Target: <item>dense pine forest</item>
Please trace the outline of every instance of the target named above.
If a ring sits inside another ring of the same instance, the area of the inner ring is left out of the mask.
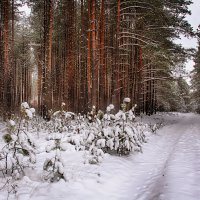
[[[200,69],[199,49],[196,54],[194,69],[192,75],[192,85],[191,89],[185,80],[186,73],[184,73],[185,62],[194,55],[194,50],[184,48],[173,41],[181,36],[200,38],[198,31],[194,30],[185,17],[191,13],[188,7],[193,2],[189,0],[129,0],[30,0],[0,0],[0,104],[1,114],[8,117],[13,113],[18,111],[19,105],[24,101],[28,102],[37,109],[40,114],[47,115],[47,111],[59,109],[63,101],[66,105],[66,110],[84,114],[91,110],[94,105],[98,109],[104,110],[111,103],[115,105],[116,110],[119,110],[121,103],[125,97],[130,97],[132,105],[137,105],[136,113],[145,113],[149,115],[158,111],[180,111],[185,112],[195,110],[200,111],[200,99],[199,95],[200,85],[199,79]],[[26,4],[32,12],[27,17],[18,9]]]
[[[200,200],[200,169],[200,24],[200,0],[0,0],[0,200],[128,200]]]

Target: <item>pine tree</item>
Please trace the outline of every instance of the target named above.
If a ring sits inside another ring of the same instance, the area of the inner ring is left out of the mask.
[[[91,109],[94,104],[97,109],[105,109],[107,104],[114,103],[116,108],[120,108],[120,104],[126,96],[131,97],[133,105],[137,103],[136,113],[139,114],[142,112],[150,115],[156,112],[158,102],[162,104],[160,94],[165,95],[164,90],[165,85],[170,85],[169,89],[173,90],[173,79],[172,72],[175,66],[185,61],[188,52],[180,46],[174,43],[173,39],[178,38],[181,33],[188,36],[193,35],[192,29],[189,23],[186,21],[185,16],[190,13],[188,7],[192,2],[188,0],[172,1],[156,1],[152,0],[136,1],[113,0],[109,1],[85,0],[77,1],[73,0],[67,1],[62,0],[56,1],[38,0],[40,1],[26,0],[33,11],[30,19],[31,25],[29,29],[31,33],[31,42],[28,44],[34,49],[33,53],[37,67],[37,76],[38,107],[41,114],[47,114],[47,110],[51,108],[58,109],[61,103],[65,102],[68,110],[85,113]],[[30,93],[30,70],[24,70],[23,74],[26,74],[22,80],[22,88],[17,88],[16,96],[14,101],[19,102],[19,96],[26,100]],[[17,77],[15,82],[18,86],[19,81]],[[3,44],[0,50],[3,53]],[[20,56],[15,54],[15,59]],[[26,49],[25,54],[28,53]]]
[[[196,53],[194,61],[195,61],[194,70],[192,72],[192,88],[193,90],[192,95],[194,102],[194,110],[198,113],[200,113],[200,41],[200,37],[198,37],[198,49]]]

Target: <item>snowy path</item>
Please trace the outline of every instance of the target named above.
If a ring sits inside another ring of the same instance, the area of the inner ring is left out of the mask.
[[[200,199],[200,188],[199,190],[200,177],[200,117],[193,114],[182,114],[173,125],[169,125],[160,130],[159,135],[161,136],[158,140],[155,138],[145,147],[144,154],[137,157],[133,170],[134,171],[131,177],[131,188],[126,191],[124,189],[124,199],[130,199],[132,191],[133,196],[131,199],[160,200],[196,200]]]
[[[151,137],[148,143],[144,145],[143,153],[132,154],[126,157],[120,157],[108,155],[100,165],[86,165],[82,164],[82,155],[79,153],[70,153],[65,155],[65,162],[70,164],[69,172],[72,172],[72,176],[69,182],[62,181],[53,184],[37,182],[37,180],[26,178],[22,181],[21,188],[17,195],[17,200],[25,200],[29,199],[34,200],[96,200],[200,200],[200,116],[193,114],[179,114],[177,115],[167,115],[164,117],[167,124],[156,133],[158,134]]]
[[[71,199],[92,199],[135,200],[192,200],[196,200],[200,199],[200,190],[199,186],[200,180],[200,116],[192,114],[182,114],[178,117],[172,117],[170,116],[168,121],[171,120],[174,124],[166,126],[157,133],[159,134],[152,138],[150,142],[146,144],[143,154],[133,155],[127,158],[118,158],[112,157],[106,160],[100,167],[101,176],[98,184],[93,183],[88,184],[86,180],[83,191],[78,192],[76,186],[74,189],[73,184],[69,189]]]

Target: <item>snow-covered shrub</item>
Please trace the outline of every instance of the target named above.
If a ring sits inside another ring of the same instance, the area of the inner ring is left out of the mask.
[[[21,105],[21,114],[24,118],[28,120],[33,118],[33,117],[35,113],[35,109],[34,108],[30,108],[28,103],[27,102],[23,102]]]
[[[44,128],[44,127],[46,124],[46,122],[43,118],[43,117],[37,115],[37,116],[34,117],[29,123],[30,126],[29,131],[30,133],[35,134],[35,132],[39,139],[39,137],[41,132],[43,132]]]
[[[84,123],[84,127],[82,131],[83,135],[83,141],[85,145],[85,149],[86,151],[85,156],[86,154],[86,158],[85,162],[87,163],[87,162],[91,164],[96,164],[99,162],[101,162],[103,157],[104,157],[104,153],[101,147],[98,147],[96,144],[97,141],[102,138],[102,130],[104,118],[104,113],[101,111],[98,112],[96,116],[96,109],[94,105],[90,113],[88,113],[87,117],[88,123],[86,120]]]
[[[35,109],[28,106],[30,105],[26,102],[23,102],[21,105],[21,109],[20,112],[22,117],[23,115],[23,119],[24,121],[22,125],[27,129],[25,130],[29,132],[31,124],[32,123],[34,118],[35,118]],[[21,119],[20,117],[19,120]]]
[[[152,132],[156,134],[156,132],[158,128],[157,124],[153,124],[152,126],[150,123],[150,128]]]
[[[129,110],[130,102],[131,102],[130,98],[124,98],[122,105],[121,103],[121,108],[115,116],[115,121],[113,129],[109,135],[107,146],[108,146],[110,150],[116,150],[118,154],[126,154],[132,151],[142,151],[140,142],[138,142],[138,136],[143,133],[138,132],[136,128],[134,126],[134,122],[135,118],[134,111],[136,105]]]
[[[61,132],[59,133],[65,132],[70,130],[71,126],[71,121],[75,118],[75,114],[72,112],[66,112],[64,109],[65,103],[62,103],[61,105],[61,109],[52,113],[51,119],[47,124],[49,128],[49,132]]]
[[[67,135],[66,140],[66,142],[74,146],[74,149],[77,151],[84,150],[85,148],[84,137],[82,133],[82,132],[81,130],[79,134],[78,134],[74,132],[71,133]]]
[[[104,153],[102,149],[101,148],[97,148],[97,147],[92,145],[89,150],[89,151],[86,152],[85,155],[86,158],[85,163],[96,164],[100,163],[100,161],[101,163],[104,157]]]
[[[46,159],[44,164],[43,166],[43,170],[47,173],[44,175],[44,179],[49,181],[52,182],[56,182],[60,180],[61,179],[67,180],[64,173],[64,166],[60,153],[59,149],[57,149],[55,155],[53,157],[49,158]]]
[[[143,131],[140,126],[135,123],[133,124],[125,122],[122,122],[116,121],[113,126],[108,126],[104,128],[103,127],[101,138],[96,141],[96,145],[101,148],[102,148],[104,152],[105,152],[112,153],[110,152],[116,153],[121,155],[123,154],[127,154],[132,151],[142,151],[142,143],[145,142],[145,136]]]
[[[64,133],[72,132],[72,122],[73,120],[76,124],[77,122],[77,120],[75,120],[75,114],[71,112],[68,112],[64,110],[65,103],[62,103],[61,106],[60,110],[53,112],[52,110],[48,112],[52,113],[49,115],[52,116],[48,119],[50,120],[42,120],[44,119],[38,116],[33,120],[35,120],[35,124],[34,126],[39,137],[39,132],[48,133],[46,134]]]
[[[114,105],[113,104],[109,104],[111,105],[107,106],[105,115],[104,115],[102,120],[103,124],[104,127],[112,124],[114,121],[116,119],[114,114],[112,114],[112,112],[114,109]]]
[[[135,105],[129,110],[130,98],[125,98],[121,106],[122,108],[116,115],[112,114],[114,107],[112,104],[107,107],[106,112],[100,122],[96,120],[95,115],[92,121],[88,127],[88,131],[85,131],[85,136],[86,146],[89,150],[89,155],[87,156],[89,163],[96,163],[102,160],[104,152],[105,153],[126,154],[130,153],[132,151],[138,151],[142,152],[142,142],[146,142],[144,133],[147,128],[143,123],[139,123],[135,122],[135,117],[134,113]]]
[[[89,124],[90,123],[94,122],[97,118],[98,120],[96,113],[96,107],[94,106],[92,106],[92,110],[89,112],[88,112],[87,116]]]
[[[46,147],[46,152],[48,153],[53,152],[53,156],[50,156],[52,157],[46,159],[43,166],[44,174],[44,178],[45,180],[49,180],[51,182],[55,182],[60,180],[61,179],[67,180],[66,179],[64,172],[64,165],[61,156],[61,151],[65,151],[66,150],[64,145],[62,142],[62,134],[60,133],[58,133],[51,136],[49,136],[48,141],[49,139],[49,143]]]
[[[5,146],[1,149],[0,154],[0,170],[4,177],[9,176],[10,176],[14,179],[20,179],[23,175],[24,177],[24,169],[27,167],[32,167],[32,163],[33,164],[36,162],[35,153],[35,143],[33,139],[26,129],[26,122],[32,118],[35,111],[34,109],[29,107],[28,103],[25,102],[21,104],[21,115],[19,121],[17,122],[12,119],[8,121],[7,126],[7,130],[3,137],[5,144]]]
[[[152,133],[156,134],[158,129],[160,129],[163,125],[163,119],[154,118],[155,122],[156,120],[155,124],[151,124],[150,122],[149,128],[151,129]]]
[[[124,123],[123,126],[120,127],[120,123],[119,126],[120,131],[118,131],[119,144],[118,151],[119,154],[127,154],[132,151],[138,151],[142,152],[142,143],[145,142],[146,142],[144,133],[142,129],[141,125],[137,124]]]
[[[121,108],[123,109],[119,110],[119,111],[115,116],[117,121],[118,120],[122,120],[127,122],[128,121],[133,122],[135,120],[135,116],[134,113],[135,109],[137,106],[137,104],[136,104],[130,109],[129,110],[130,104],[130,98],[124,98],[124,100],[122,104],[121,103]]]

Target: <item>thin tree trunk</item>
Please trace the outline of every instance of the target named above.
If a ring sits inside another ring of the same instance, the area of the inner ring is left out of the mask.
[[[92,6],[91,13],[91,40],[92,38],[91,44],[92,42],[91,46],[92,56],[91,62],[92,72],[92,106],[96,106],[97,108],[98,95],[99,97],[97,90],[98,92],[98,70],[96,61],[96,30],[95,23],[96,17],[95,13],[96,0],[91,0],[91,8]]]
[[[46,73],[46,88],[45,101],[46,106],[47,104],[47,109],[51,109],[52,107],[52,82],[51,78],[52,56],[52,38],[53,14],[53,0],[49,0],[48,11],[48,19],[49,23],[48,30],[48,45],[47,56]]]

